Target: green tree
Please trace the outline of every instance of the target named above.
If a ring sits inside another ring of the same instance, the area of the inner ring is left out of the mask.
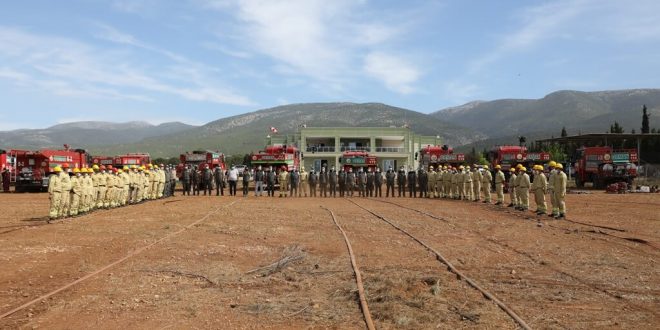
[[[561,137],[565,137],[567,136],[567,132],[565,127],[562,127],[561,133]]]
[[[565,162],[568,158],[567,154],[565,153],[564,149],[561,145],[554,143],[550,145],[549,146],[547,151],[550,155],[552,161],[553,160],[557,162]]]
[[[647,112],[647,108],[645,104],[643,106],[643,114],[641,132],[643,134],[648,134],[649,132],[649,115]]]
[[[616,121],[615,121],[613,125],[611,125],[610,129],[610,133],[624,133],[624,130],[622,126]]]

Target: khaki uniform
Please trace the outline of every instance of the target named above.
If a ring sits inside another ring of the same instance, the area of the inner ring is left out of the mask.
[[[458,181],[458,177],[459,173],[457,172],[452,172],[451,175],[451,190],[450,197],[456,199],[459,197]]]
[[[489,169],[485,169],[481,175],[482,176],[481,185],[482,192],[484,196],[484,201],[488,203],[492,202],[491,201],[491,187],[493,178],[491,173]]]
[[[129,173],[125,172],[124,171],[121,175],[121,179],[123,184],[123,190],[120,202],[122,206],[127,204],[130,198],[129,193],[130,195],[130,178]]]
[[[550,206],[550,211],[551,209],[553,214],[554,214],[558,204],[556,201],[554,191],[554,186],[556,175],[556,171],[553,169],[551,169],[549,174],[548,185],[547,183],[547,188],[549,195],[551,205]]]
[[[91,211],[94,202],[93,198],[94,188],[92,179],[89,173],[86,173],[83,177],[84,188],[83,199],[83,212],[87,213],[87,212]]]
[[[75,216],[79,213],[80,209],[80,203],[83,192],[82,177],[76,175],[71,178],[71,199],[70,206],[69,215]]]
[[[98,195],[96,199],[96,207],[99,208],[106,208],[105,204],[107,193],[107,173],[98,172],[94,174],[97,178],[98,186]]]
[[[149,183],[150,189],[149,193],[150,195],[150,199],[154,200],[157,199],[158,195],[158,186],[159,182],[158,175],[158,170],[153,170],[149,172]]]
[[[523,172],[522,174],[517,177],[521,178],[519,180],[519,199],[522,205],[521,206],[522,210],[528,210],[529,208],[529,190],[531,185],[529,176],[528,174]]]
[[[497,202],[500,203],[504,203],[504,185],[506,181],[506,179],[504,173],[500,170],[499,169],[496,173],[495,178],[495,186],[497,197]]]
[[[547,184],[547,180],[545,176],[541,171],[537,171],[532,184],[531,189],[534,194],[535,200],[537,207],[536,212],[545,214],[547,210],[545,199],[545,196]]]
[[[301,171],[300,174],[300,185],[301,189],[298,192],[298,197],[300,197],[302,192],[303,193],[306,198],[308,195],[309,190],[308,183],[308,178],[309,174],[305,171]]]
[[[559,215],[565,215],[566,211],[565,200],[567,180],[566,174],[562,171],[558,170],[554,182],[553,192],[555,196],[556,205],[553,209],[553,214],[557,215],[556,210]]]
[[[110,207],[114,207],[116,206],[114,202],[115,200],[115,188],[116,190],[115,183],[116,183],[114,174],[107,174],[106,172],[106,187],[107,191],[106,194],[106,198],[104,202],[104,206],[107,208]]]
[[[475,202],[480,200],[481,190],[482,176],[481,172],[477,169],[475,169],[472,173],[472,198]]]
[[[71,190],[72,186],[71,183],[71,179],[68,173],[62,171],[60,175],[61,180],[62,184],[62,196],[60,212],[59,217],[66,217],[69,215],[69,211],[71,199]]]
[[[48,189],[50,202],[49,215],[49,219],[57,219],[60,215],[60,209],[62,202],[62,184],[61,179],[59,174],[52,174],[49,178],[49,184]]]
[[[142,185],[143,183],[143,195],[142,200],[146,200],[150,199],[151,195],[150,188],[151,188],[151,184],[150,179],[151,181],[151,176],[150,171],[148,172],[143,172]]]
[[[156,194],[157,198],[162,198],[163,196],[165,184],[165,180],[166,178],[164,169],[159,169],[157,173],[159,175],[157,176],[158,182],[157,190]]]
[[[428,174],[428,178],[427,197],[430,198],[436,198],[438,197],[436,187],[438,179],[438,173],[433,168]]]
[[[91,174],[92,186],[93,187],[91,203],[95,204],[90,206],[90,210],[96,208],[99,198],[99,193],[100,195],[99,188],[99,182],[100,174],[99,172],[95,172]]]
[[[472,196],[473,182],[471,172],[467,169],[465,169],[463,173],[463,189],[464,187],[463,195],[463,199],[468,200],[472,200]]]
[[[514,207],[518,207],[519,206],[518,202],[517,189],[517,176],[515,173],[511,172],[509,180],[509,187],[508,185],[511,203]]]
[[[280,187],[279,197],[286,197],[287,195],[288,174],[288,172],[283,170],[282,170],[279,174],[278,178]]]

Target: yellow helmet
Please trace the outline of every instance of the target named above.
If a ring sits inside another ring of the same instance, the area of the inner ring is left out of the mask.
[[[495,164],[495,169],[501,169],[501,165],[497,164],[496,166]],[[486,167],[485,167],[486,169],[488,168]]]
[[[58,173],[62,171],[62,168],[59,166],[55,166],[53,170],[54,172]]]
[[[138,167],[135,165],[131,165],[130,169],[131,167],[131,169],[135,169]]]
[[[459,167],[460,170],[464,169],[464,167],[465,166],[461,165]]]
[[[92,170],[99,170],[99,166],[96,164],[94,164],[92,168],[94,169]]]
[[[487,170],[489,169],[489,166],[487,165],[483,165],[483,168]]]
[[[116,172],[119,174],[123,173],[123,171],[124,170],[120,169]]]
[[[513,167],[511,167],[509,171],[511,172],[515,172],[517,170]]]
[[[523,165],[521,164],[517,164],[515,168],[518,169],[524,168],[523,167]]]
[[[73,169],[73,173],[80,173],[80,169],[76,167],[76,168]]]
[[[130,168],[126,165],[124,165],[122,169],[125,171],[129,169]]]
[[[155,169],[158,169],[159,168],[158,165],[153,165],[154,170]]]
[[[558,164],[554,161],[550,161],[548,164],[549,167],[554,167]]]
[[[148,164],[147,166],[148,168],[152,168],[153,166],[153,164]]]
[[[556,163],[556,164],[555,168],[559,169],[563,169],[563,165],[560,163]]]
[[[435,169],[434,168],[434,166],[430,165],[429,168],[431,170]]]
[[[523,166],[521,166],[520,170],[524,172],[528,171],[527,170],[527,168]]]

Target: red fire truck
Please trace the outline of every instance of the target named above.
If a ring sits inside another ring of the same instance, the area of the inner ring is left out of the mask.
[[[178,171],[186,165],[191,165],[201,170],[206,166],[212,169],[219,165],[223,171],[226,170],[225,158],[224,154],[217,151],[204,151],[196,150],[198,151],[187,152],[180,155],[180,161],[181,163],[177,169]]]
[[[105,166],[109,165],[113,165],[114,161],[114,158],[110,156],[93,156],[92,159],[91,163],[99,166],[103,165]]]
[[[369,155],[369,153],[365,151],[344,151],[342,156],[339,160],[339,162],[343,167],[345,171],[347,171],[352,168],[355,173],[359,168],[363,168],[364,172],[368,167],[374,172],[377,166],[377,157]]]
[[[637,149],[629,149],[615,150],[611,147],[605,146],[603,147],[584,147],[577,149],[573,159],[574,162],[575,180],[577,187],[583,187],[585,183],[589,182],[593,183],[593,188],[603,188],[609,184],[620,182],[626,182],[630,185],[632,181],[637,175],[637,167],[634,163],[638,161]]]
[[[288,171],[300,168],[300,163],[301,153],[295,146],[275,145],[271,145],[264,148],[266,149],[255,154],[254,152],[251,156],[251,163],[253,167],[262,166],[263,169],[272,165],[274,169],[283,167],[281,166],[286,166]]]
[[[5,169],[9,170],[10,176],[10,182],[14,183],[16,178],[15,161],[15,156],[12,150],[7,151],[0,148],[0,172],[4,171]]]
[[[33,190],[47,190],[48,184],[48,176],[53,173],[54,166],[61,166],[65,163],[69,164],[70,168],[81,167],[85,167],[89,166],[91,157],[84,149],[77,149],[71,150],[66,144],[63,150],[56,150],[44,149],[40,151],[12,150],[16,158],[16,191],[19,192]]]
[[[118,168],[122,168],[124,166],[129,166],[129,167],[133,165],[140,166],[149,164],[151,161],[150,155],[147,153],[128,153],[121,155],[115,156],[113,160],[113,166]]]
[[[465,155],[461,153],[453,154],[453,148],[446,146],[448,145],[438,146],[434,146],[428,145],[420,150],[418,155],[419,157],[420,164],[423,168],[428,169],[430,165],[436,167],[444,164],[460,164],[465,162]]]

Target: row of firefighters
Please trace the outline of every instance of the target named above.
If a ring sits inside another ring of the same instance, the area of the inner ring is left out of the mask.
[[[176,174],[173,166],[154,165],[140,166],[135,165],[125,166],[121,169],[114,168],[110,165],[95,165],[91,168],[72,168],[66,163],[53,169],[55,173],[50,176],[48,189],[50,201],[49,217],[51,220],[82,215],[98,209],[109,209],[170,196],[174,194],[176,179]]]
[[[324,166],[318,174],[315,170],[306,172],[304,167],[290,171],[284,166],[278,169],[271,167],[263,168],[259,166],[254,172],[246,168],[242,174],[243,188],[243,196],[247,196],[250,181],[254,181],[254,196],[261,196],[264,192],[273,197],[279,184],[279,197],[317,197],[317,191],[319,197],[351,197],[356,193],[361,197],[382,197],[382,184],[386,185],[385,197],[405,197],[407,192],[409,197],[446,198],[479,202],[490,203],[493,183],[497,199],[495,205],[504,205],[504,189],[507,185],[511,202],[508,206],[521,211],[528,211],[530,206],[529,199],[530,192],[535,198],[537,215],[548,215],[557,219],[564,218],[566,212],[565,201],[567,178],[561,163],[548,162],[549,173],[545,174],[543,165],[535,165],[532,170],[533,182],[527,172],[527,168],[520,164],[510,169],[508,183],[501,166],[495,165],[494,177],[487,165],[460,166],[456,167],[448,166],[429,167],[429,172],[422,168],[417,171],[406,171],[403,167],[397,172],[391,168],[383,174],[377,167],[374,172],[368,167],[365,172],[361,167],[355,173],[351,167],[346,171],[342,168],[337,172],[333,166],[328,172]],[[215,181],[220,195],[225,175],[218,167],[213,173],[207,168],[202,180],[208,182],[207,188],[210,194],[211,182]],[[546,201],[547,193],[552,204],[549,212]],[[226,176],[231,177],[235,187],[238,174]],[[184,178],[184,192],[187,186]]]

